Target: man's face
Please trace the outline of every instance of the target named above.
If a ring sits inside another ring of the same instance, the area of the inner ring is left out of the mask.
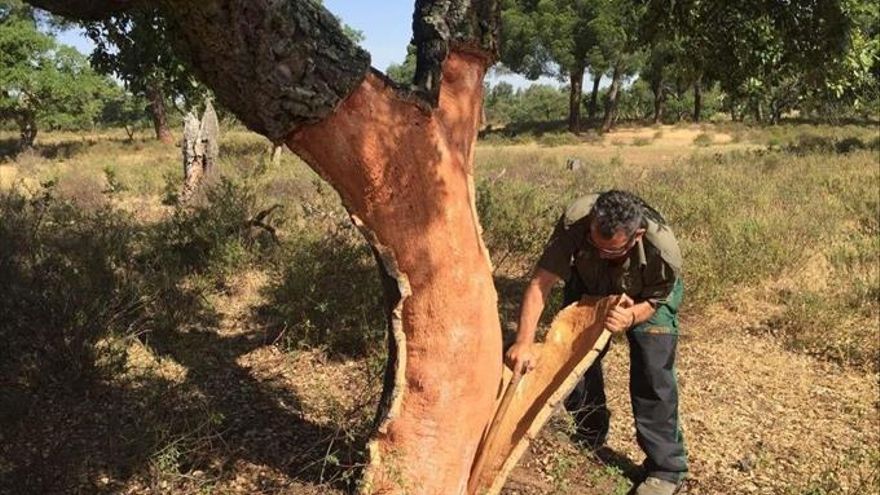
[[[588,242],[596,248],[600,258],[615,261],[622,260],[644,234],[645,229],[638,229],[632,236],[628,236],[624,229],[618,229],[612,237],[608,239],[604,238],[599,230],[597,222],[593,221],[590,226]]]

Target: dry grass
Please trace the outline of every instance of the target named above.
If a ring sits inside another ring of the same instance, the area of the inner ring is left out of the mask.
[[[878,401],[880,258],[880,167],[875,150],[843,150],[838,144],[852,138],[868,144],[874,129],[799,126],[759,129],[730,125],[623,129],[574,144],[569,137],[528,144],[478,146],[477,160],[487,220],[487,239],[496,262],[503,323],[510,328],[526,273],[558,211],[576,194],[612,187],[635,189],[669,216],[685,251],[688,299],[679,356],[683,420],[693,466],[689,493],[870,493],[880,489]],[[289,152],[276,169],[265,163],[269,143],[252,134],[235,130],[224,137],[221,173],[247,183],[265,204],[281,203],[287,222],[278,226],[282,245],[274,252],[241,253],[236,243],[176,282],[181,293],[197,296],[199,312],[168,331],[126,340],[126,372],[92,385],[85,401],[83,391],[51,389],[30,398],[11,424],[5,412],[0,478],[21,481],[15,493],[276,493],[309,494],[345,493],[354,487],[380,386],[382,364],[381,327],[368,314],[378,303],[368,261],[331,190]],[[36,194],[42,181],[56,180],[58,194],[87,209],[111,208],[131,212],[138,229],[166,223],[175,211],[162,203],[166,183],[180,183],[179,150],[139,137],[127,144],[123,132],[99,135],[49,134],[35,152],[0,162],[0,190],[18,184]],[[626,388],[627,362],[624,349],[614,348],[606,360],[614,418],[611,445],[626,458],[602,462],[568,442],[564,414],[546,429],[512,477],[505,494],[625,493],[641,455],[633,439]],[[340,279],[363,289],[358,297],[334,305]],[[338,273],[325,260],[330,252],[353,269]],[[568,157],[580,158],[587,166],[576,173],[564,169]],[[711,132],[712,147],[697,146],[696,137]],[[121,187],[108,195],[108,170]],[[148,239],[134,236],[132,246],[141,249]]]

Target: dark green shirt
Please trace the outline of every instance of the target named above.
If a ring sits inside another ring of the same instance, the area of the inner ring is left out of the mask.
[[[664,302],[671,292],[681,269],[682,260],[678,244],[672,231],[668,226],[657,223],[649,219],[646,234],[630,250],[621,264],[600,258],[595,247],[588,242],[591,210],[599,194],[591,194],[580,198],[569,206],[558,222],[538,263],[540,267],[568,281],[574,268],[581,279],[586,294],[599,296],[625,293],[637,302],[647,301],[655,306]]]

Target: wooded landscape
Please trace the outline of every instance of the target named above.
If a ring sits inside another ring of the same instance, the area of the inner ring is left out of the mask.
[[[0,319],[2,323],[0,493],[485,493],[495,480],[473,481],[475,458],[500,397],[502,354],[527,276],[565,202],[585,192],[623,186],[649,198],[674,220],[685,253],[693,343],[685,341],[684,375],[697,461],[689,493],[859,493],[880,487],[877,413],[880,299],[877,233],[880,220],[880,6],[868,1],[417,0],[411,18],[412,38],[405,59],[382,70],[372,67],[364,36],[316,1],[0,1]],[[565,414],[559,411],[501,493],[627,492],[638,468],[625,445],[618,460],[597,459],[563,439]],[[764,353],[729,355],[729,366],[763,371],[745,382],[727,379],[700,357],[748,345]],[[751,438],[744,423],[758,424],[764,407],[775,407],[790,423],[759,426],[768,437]],[[57,40],[72,29],[91,41],[93,52],[83,54]],[[560,81],[519,87],[501,80],[506,73]],[[788,361],[803,377],[788,384],[775,368]],[[820,427],[820,448],[791,441]]]

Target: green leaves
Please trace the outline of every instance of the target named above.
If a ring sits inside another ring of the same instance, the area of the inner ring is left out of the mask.
[[[14,121],[22,131],[22,146],[32,146],[37,127],[62,128],[82,128],[92,126],[102,107],[101,98],[111,90],[112,82],[94,73],[84,56],[71,47],[57,44],[52,37],[38,31],[32,18],[9,16],[0,26],[0,119]]]

